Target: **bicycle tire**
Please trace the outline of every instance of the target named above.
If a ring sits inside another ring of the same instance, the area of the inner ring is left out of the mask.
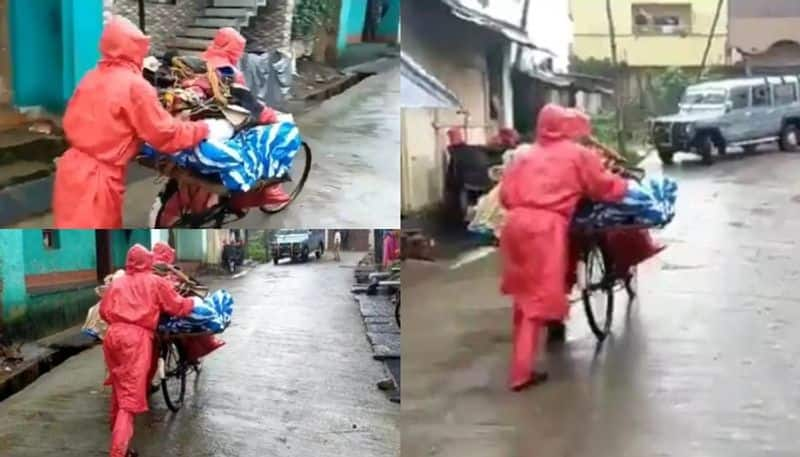
[[[271,215],[279,213],[289,207],[294,200],[299,196],[303,189],[310,174],[313,157],[311,147],[305,142],[303,142],[301,151],[306,157],[305,164],[301,178],[297,185],[289,195],[289,200],[283,204],[277,207],[272,207],[268,205],[261,206],[259,209],[265,214]]]
[[[187,370],[183,355],[178,346],[172,341],[162,345],[161,356],[164,360],[165,370],[168,370],[170,360],[175,359],[175,370],[171,373],[168,371],[161,383],[162,392],[168,409],[176,413],[182,408],[185,396],[186,388],[186,380]],[[170,379],[174,379],[179,385],[178,396],[174,399],[171,393],[169,385]]]
[[[589,326],[591,330],[599,342],[603,342],[611,332],[613,322],[614,302],[614,282],[609,279],[609,272],[611,269],[610,261],[605,251],[600,246],[596,246],[587,252],[584,259],[586,271],[586,283],[582,291],[582,299]],[[604,294],[606,305],[604,319],[601,321],[594,308],[592,302],[592,297],[599,294]],[[592,269],[594,264],[593,262],[598,260],[599,256],[599,266],[602,266],[602,278],[600,284],[592,284],[593,273]]]

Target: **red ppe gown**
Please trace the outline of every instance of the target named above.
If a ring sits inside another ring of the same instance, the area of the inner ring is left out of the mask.
[[[512,165],[504,175],[501,186],[501,201],[507,212],[499,246],[503,255],[502,293],[513,296],[514,349],[509,381],[512,389],[522,388],[532,380],[531,374],[540,329],[545,322],[564,319],[568,312],[566,282],[569,259],[568,242],[570,220],[581,198],[612,202],[622,200],[627,190],[627,182],[606,170],[597,155],[571,140],[590,132],[588,119],[577,112],[554,105],[547,105],[541,110],[538,121],[537,140],[531,151]]]
[[[193,309],[193,299],[181,297],[168,281],[152,273],[152,254],[140,245],[135,245],[128,252],[125,269],[126,274],[111,283],[104,295],[100,305],[100,315],[109,325],[107,334],[103,342],[104,357],[109,373],[106,383],[112,385],[111,414],[112,435],[110,451],[111,457],[124,457],[133,434],[134,415],[148,411],[147,395],[150,379],[150,371],[153,364],[154,338],[159,318],[162,313],[178,316],[188,315]]]
[[[225,342],[211,335],[205,336],[198,336],[190,338],[184,338],[179,342],[187,359],[191,362],[197,362],[201,358],[206,356],[217,349],[225,345]],[[175,263],[175,251],[167,244],[163,242],[157,242],[153,248],[154,263],[163,263],[171,265]],[[174,286],[179,280],[170,274],[168,278]]]
[[[202,122],[184,122],[177,120],[164,110],[158,100],[155,89],[142,77],[142,65],[149,48],[149,40],[135,25],[123,18],[115,17],[107,25],[102,35],[100,45],[101,59],[96,67],[83,78],[68,105],[63,120],[64,131],[71,148],[58,160],[53,197],[54,224],[56,228],[81,228],[108,229],[121,227],[126,173],[129,162],[134,158],[144,140],[162,152],[171,153],[197,145],[208,136],[208,126]]]

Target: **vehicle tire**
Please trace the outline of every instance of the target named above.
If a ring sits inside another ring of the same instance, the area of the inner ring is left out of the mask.
[[[674,157],[675,151],[669,150],[667,149],[657,148],[658,155],[663,165],[669,166],[674,164]]]
[[[273,263],[274,265],[278,265],[279,263],[279,258],[275,257],[273,257]]]
[[[301,175],[296,185],[289,194],[289,200],[285,203],[275,207],[268,205],[260,207],[261,211],[266,214],[276,214],[286,209],[299,196],[303,189],[309,176],[312,166],[312,152],[310,146],[303,141],[301,150],[298,151],[298,155],[304,155],[305,160]]]
[[[304,247],[301,256],[301,261],[304,262],[308,262],[309,260],[309,255],[310,255],[308,247]]]
[[[161,357],[164,361],[164,367],[165,375],[161,382],[162,391],[167,407],[173,412],[178,412],[182,407],[185,396],[187,367],[184,358],[178,345],[172,342],[162,344],[161,353]]]
[[[704,133],[699,136],[696,142],[696,152],[701,157],[703,165],[712,165],[714,161],[714,154],[715,150],[720,155],[724,155],[724,150],[725,148],[723,143],[711,133]]]
[[[587,252],[584,259],[586,271],[586,283],[582,292],[582,299],[589,326],[599,342],[604,341],[611,331],[613,321],[614,301],[614,284],[609,280],[607,275],[611,267],[610,262],[604,250],[598,246]],[[605,309],[600,308],[605,304]]]
[[[797,152],[800,148],[800,130],[793,124],[787,124],[782,128],[779,139],[779,146],[782,151],[789,152]]]

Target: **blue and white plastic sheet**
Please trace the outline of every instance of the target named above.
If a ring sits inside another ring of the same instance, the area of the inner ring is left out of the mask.
[[[191,314],[186,317],[172,317],[162,321],[159,325],[159,330],[163,332],[174,333],[200,333],[204,332],[219,333],[225,330],[231,321],[233,309],[233,298],[226,290],[219,290],[203,299],[195,298],[195,305]]]
[[[600,203],[592,203],[581,207],[573,219],[573,224],[579,227],[592,229],[631,226],[662,227],[671,222],[675,214],[675,207],[678,187],[676,181],[666,176],[656,178],[647,178],[640,183],[636,181],[629,181],[629,187],[628,192],[622,202],[614,204]]]
[[[196,147],[172,155],[159,153],[150,145],[143,146],[141,154],[153,158],[165,155],[181,167],[190,169],[207,176],[216,177],[231,192],[247,192],[260,180],[283,177],[292,167],[293,159],[302,147],[302,140],[297,125],[289,122],[280,122],[275,124],[254,127],[241,132],[225,142],[206,140]]]

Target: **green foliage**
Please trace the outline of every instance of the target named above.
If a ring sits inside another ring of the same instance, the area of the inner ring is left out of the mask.
[[[680,100],[687,87],[692,84],[693,80],[681,68],[669,68],[656,75],[652,80],[652,86],[653,98],[655,105],[652,110],[654,115],[668,114],[675,111]]]
[[[247,250],[246,257],[251,259],[256,262],[260,263],[264,263],[270,260],[269,255],[264,244],[258,241],[254,240],[247,243]]]
[[[337,14],[338,10],[338,0],[298,0],[295,6],[292,28],[292,38],[296,40],[313,40],[321,30],[328,30],[335,26],[338,20]]]

